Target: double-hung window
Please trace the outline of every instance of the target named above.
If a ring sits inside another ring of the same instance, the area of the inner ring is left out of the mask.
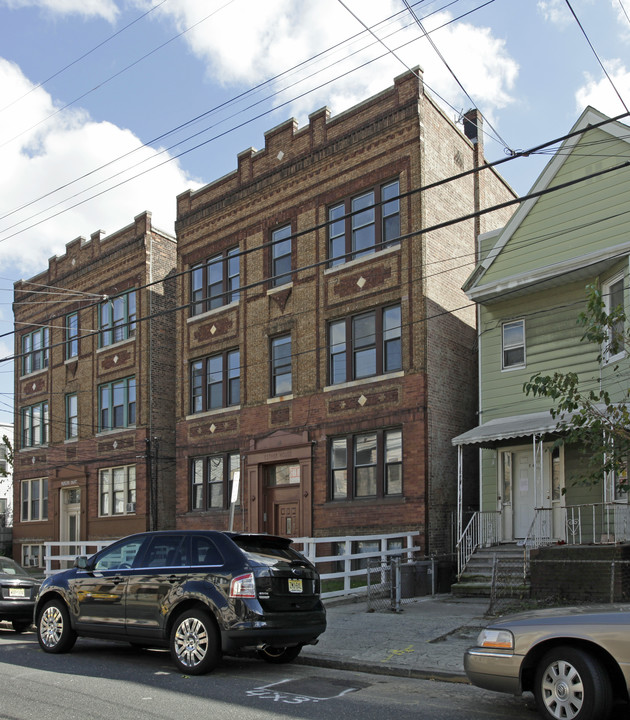
[[[191,491],[191,510],[224,509],[229,508],[232,492],[232,486],[235,474],[239,469],[239,452],[234,452],[194,458],[191,461],[190,471]]]
[[[49,407],[48,402],[42,402],[21,409],[21,429],[22,447],[27,448],[47,445],[49,441]]]
[[[216,308],[239,301],[240,275],[240,256],[238,248],[233,248],[222,253],[213,256],[205,262],[194,265],[191,269],[191,316],[195,316]]]
[[[503,323],[502,328],[502,365],[503,369],[509,369],[523,367],[525,366],[525,320],[514,321]]]
[[[99,470],[99,516],[105,516],[136,514],[136,465],[118,467],[106,468]]]
[[[50,340],[49,327],[43,327],[22,336],[22,375],[26,375],[47,368],[49,364]]]
[[[22,522],[37,521],[48,519],[48,480],[44,478],[21,481],[21,518]]]
[[[79,352],[79,314],[75,312],[67,315],[65,319],[65,359],[68,360],[78,356]]]
[[[610,324],[607,329],[607,336],[602,355],[606,363],[612,362],[622,357],[625,353],[624,335],[625,331],[624,276],[620,274],[602,285],[602,294],[606,313],[610,318]]]
[[[99,422],[98,426],[99,432],[135,426],[136,420],[136,382],[134,376],[100,385],[98,389],[99,413]]]
[[[65,421],[66,429],[66,439],[74,439],[78,437],[78,400],[76,392],[66,395],[66,423]]]
[[[292,390],[292,361],[291,338],[290,334],[271,339],[270,346],[271,368],[271,397],[278,397],[291,394]]]
[[[287,225],[272,232],[271,247],[271,283],[273,288],[290,282],[292,278],[291,272],[292,266],[292,252],[291,229],[291,225]]]
[[[333,500],[360,498],[396,496],[402,494],[402,431],[398,429],[389,429],[335,438],[331,441],[329,454],[330,496]]]
[[[393,305],[331,322],[329,326],[329,383],[333,385],[402,370],[402,344],[401,305]]]
[[[367,255],[390,246],[399,241],[400,233],[400,221],[399,180],[394,180],[369,190],[361,194],[329,207],[328,214],[328,254],[330,267],[341,264]]]
[[[99,347],[105,347],[128,339],[135,336],[137,316],[136,303],[136,292],[133,290],[104,301],[99,307]]]
[[[240,353],[238,349],[227,351],[191,362],[190,368],[191,404],[191,413],[196,413],[238,405],[240,401]]]

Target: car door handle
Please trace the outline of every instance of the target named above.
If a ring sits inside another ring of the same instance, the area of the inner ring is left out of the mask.
[[[112,578],[111,579],[112,583],[116,585],[124,581],[125,578],[122,576],[116,576]]]
[[[179,577],[178,575],[173,574],[169,576],[168,575],[167,581],[170,583],[174,583],[178,581]]]

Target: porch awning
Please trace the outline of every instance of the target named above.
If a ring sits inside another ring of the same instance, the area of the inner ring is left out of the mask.
[[[554,432],[559,421],[553,418],[548,410],[536,413],[498,418],[487,422],[472,429],[452,439],[452,444],[456,446],[467,445],[474,445],[491,448],[495,447],[500,441]]]

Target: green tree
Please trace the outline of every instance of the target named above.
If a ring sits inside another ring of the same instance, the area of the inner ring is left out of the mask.
[[[2,442],[5,446],[6,450],[6,455],[7,465],[12,469],[8,470],[4,470],[0,467],[0,476],[7,477],[11,474],[14,464],[14,453],[13,449],[12,444],[7,435],[6,434],[2,436]]]
[[[630,452],[630,388],[626,388],[622,395],[613,401],[607,389],[584,389],[576,372],[556,372],[551,375],[535,374],[522,386],[527,395],[546,397],[553,401],[551,412],[553,418],[557,420],[557,430],[561,434],[555,445],[575,444],[582,449],[588,460],[581,480],[589,484],[601,481],[606,474],[612,473],[616,479],[620,490],[628,490],[627,459]],[[626,315],[621,305],[607,312],[602,290],[590,284],[587,288],[587,309],[579,314],[577,322],[584,329],[581,341],[594,344],[598,347],[598,363],[603,363],[607,357],[617,355],[624,347],[630,347],[630,331],[625,328]],[[611,370],[615,374],[618,369],[615,365]]]

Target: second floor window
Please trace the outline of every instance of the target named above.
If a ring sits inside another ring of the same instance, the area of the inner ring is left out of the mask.
[[[99,307],[99,347],[105,347],[135,336],[137,316],[136,303],[136,291],[131,291],[104,301]]]
[[[503,369],[507,369],[521,367],[525,367],[525,329],[524,320],[519,320],[502,324],[502,365]]]
[[[605,362],[611,362],[623,356],[625,352],[625,331],[624,333],[625,323],[624,282],[623,274],[614,278],[603,285],[602,290],[605,311],[611,318],[611,323],[607,328],[607,338],[602,354],[603,358]]]
[[[238,405],[240,401],[240,351],[232,350],[191,362],[191,413],[196,413]]]
[[[45,478],[21,481],[21,518],[22,522],[46,520],[48,517],[48,480]]]
[[[276,287],[288,283],[292,280],[291,270],[292,266],[292,253],[291,226],[287,225],[272,232],[271,257],[271,280],[272,286]]]
[[[78,437],[78,403],[77,394],[68,394],[66,397],[66,439],[73,439]]]
[[[35,447],[48,444],[49,440],[49,409],[48,402],[43,402],[28,407],[22,408],[21,411],[22,435],[21,436],[23,448]]]
[[[213,256],[208,261],[194,265],[191,269],[191,317],[239,300],[240,276],[240,257],[238,248],[233,248],[224,253]]]
[[[79,317],[78,313],[73,313],[66,316],[65,325],[65,359],[67,360],[78,356],[79,352]]]
[[[271,363],[271,396],[276,397],[291,394],[292,390],[292,362],[291,335],[289,335],[273,338],[270,345]]]
[[[22,374],[24,375],[38,371],[48,367],[49,363],[49,351],[50,343],[49,328],[41,328],[22,336]]]
[[[136,422],[136,384],[135,377],[132,377],[100,385],[98,390],[99,412],[99,421],[98,432],[134,426]]]
[[[332,385],[402,370],[402,344],[401,309],[400,304],[360,314],[332,322],[329,326],[329,380]]]
[[[398,241],[400,234],[400,223],[399,180],[387,183],[330,207],[328,213],[329,227],[328,225],[329,239],[328,257],[332,266],[362,257],[389,246]]]

